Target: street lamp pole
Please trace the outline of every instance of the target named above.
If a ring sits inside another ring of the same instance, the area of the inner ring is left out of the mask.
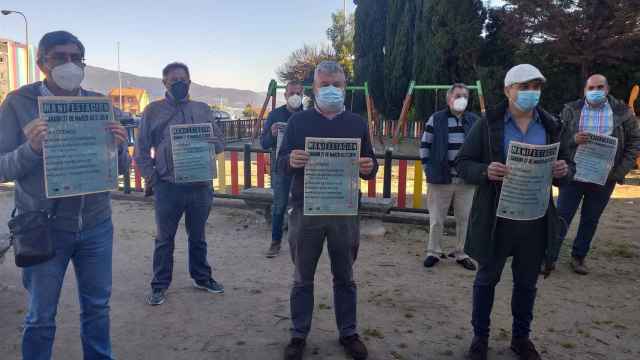
[[[25,43],[26,47],[27,65],[27,83],[31,83],[31,62],[29,44],[28,21],[24,13],[20,11],[8,10],[1,10],[0,12],[4,15],[17,14],[22,16],[24,20],[25,24]]]

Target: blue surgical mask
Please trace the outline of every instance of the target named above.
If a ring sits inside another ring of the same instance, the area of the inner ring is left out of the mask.
[[[344,106],[345,95],[343,90],[334,86],[326,86],[319,89],[316,95],[316,101],[317,105],[323,112],[330,113],[337,113],[343,110]]]
[[[534,109],[538,105],[541,95],[541,91],[537,90],[520,90],[516,99],[515,104],[520,110],[524,112],[528,112]]]
[[[590,90],[592,91],[587,91],[586,96],[586,98],[590,104],[599,104],[603,103],[606,99],[606,92],[603,90]]]

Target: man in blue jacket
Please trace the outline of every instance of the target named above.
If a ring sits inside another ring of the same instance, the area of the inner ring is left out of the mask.
[[[56,256],[46,262],[23,269],[23,284],[29,295],[29,303],[23,331],[22,354],[24,360],[46,360],[52,358],[52,348],[56,330],[55,317],[64,278],[69,262],[73,263],[77,280],[80,306],[81,334],[82,346],[85,359],[112,359],[110,332],[110,300],[112,281],[113,224],[111,218],[110,192],[92,194],[58,199],[52,234],[56,252]],[[78,38],[64,30],[45,34],[38,44],[37,64],[46,77],[44,81],[26,85],[10,93],[0,107],[0,182],[14,181],[16,185],[15,192],[15,206],[18,214],[52,208],[52,202],[45,196],[42,144],[46,138],[48,129],[46,121],[38,119],[38,96],[56,96],[77,97],[102,95],[82,89],[80,85],[84,77],[84,62],[85,48]],[[114,136],[118,149],[118,165],[120,174],[124,174],[130,166],[126,140],[126,131],[119,123],[113,122],[107,128]]]
[[[271,245],[267,253],[267,258],[272,258],[279,255],[283,233],[283,223],[288,204],[291,182],[291,176],[277,173],[276,168],[278,144],[282,142],[282,138],[289,119],[292,115],[302,110],[303,84],[297,81],[292,81],[287,84],[285,94],[286,104],[276,109],[270,113],[264,126],[261,137],[261,144],[264,150],[272,149],[271,164],[271,184],[273,192],[272,219],[272,240]]]
[[[427,205],[429,212],[430,227],[426,258],[423,265],[430,269],[446,256],[441,247],[444,225],[452,200],[454,205],[454,212],[456,220],[456,234],[457,240],[455,250],[448,256],[455,257],[457,263],[469,270],[476,270],[475,265],[464,252],[468,221],[475,190],[475,186],[466,184],[458,175],[454,165],[454,161],[468,133],[478,117],[471,112],[466,111],[469,97],[469,90],[466,85],[458,83],[451,86],[447,93],[447,109],[437,112],[431,116],[427,122],[421,143],[420,154],[428,183],[427,196]]]

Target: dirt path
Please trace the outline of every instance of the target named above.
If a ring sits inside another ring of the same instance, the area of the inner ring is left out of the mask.
[[[214,265],[216,278],[224,283],[227,292],[220,296],[206,294],[192,289],[186,268],[186,238],[181,227],[176,246],[174,280],[164,306],[151,308],[144,303],[150,277],[154,226],[151,206],[143,203],[114,201],[114,220],[117,238],[114,250],[114,283],[112,303],[112,332],[114,351],[119,359],[189,360],[208,359],[281,359],[283,348],[288,339],[289,317],[288,298],[292,269],[285,245],[283,256],[268,261],[262,254],[269,242],[269,229],[262,216],[247,210],[215,207],[208,225],[209,259]],[[372,359],[461,359],[470,341],[470,303],[473,274],[448,261],[429,271],[422,267],[424,240],[428,236],[424,227],[386,224],[387,234],[383,239],[364,235],[355,273],[359,286],[359,329],[369,346]],[[559,269],[551,278],[540,282],[533,337],[546,359],[560,360],[581,359],[632,360],[640,357],[640,195],[640,187],[619,188],[601,223],[590,264],[594,273],[584,278],[571,274],[566,264],[570,243],[565,244]],[[21,321],[24,315],[26,297],[20,281],[20,273],[8,258],[0,267],[0,359],[7,360],[19,359]],[[316,311],[306,359],[347,359],[337,343],[332,304],[331,278],[325,251],[316,278]],[[69,268],[59,308],[55,358],[68,360],[81,359],[77,297],[73,272]],[[516,359],[508,349],[511,325],[510,308],[511,275],[507,268],[497,293],[493,319],[492,360]],[[13,202],[11,193],[0,192],[0,219],[6,219]],[[371,222],[363,222],[365,230],[377,225]]]

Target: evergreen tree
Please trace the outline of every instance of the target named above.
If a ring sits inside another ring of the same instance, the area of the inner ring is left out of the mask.
[[[421,0],[419,16],[416,27],[416,44],[414,77],[419,84],[451,84],[457,82],[471,83],[477,80],[477,64],[482,44],[482,29],[487,16],[481,0]],[[432,92],[416,97],[417,114],[418,118],[427,118],[433,111],[445,107],[445,97],[443,91],[439,97],[437,107],[434,103],[435,97]]]
[[[385,45],[386,14],[388,7],[388,0],[356,0],[355,23],[354,45],[355,65],[354,63],[355,77],[355,83],[360,84],[368,83],[370,92],[377,110],[384,114],[386,110],[384,68],[384,53],[383,49]],[[362,104],[358,104],[358,108],[363,108]]]
[[[416,4],[418,0],[390,0],[387,14],[385,44],[384,79],[385,77],[385,96],[386,104],[384,108],[384,114],[389,118],[394,119],[398,119],[407,90],[413,74],[414,55],[414,37],[416,13]]]

